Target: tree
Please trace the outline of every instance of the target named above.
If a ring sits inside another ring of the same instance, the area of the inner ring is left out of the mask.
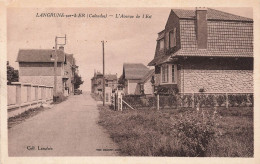
[[[74,89],[78,89],[80,86],[80,85],[84,83],[84,80],[83,82],[81,76],[80,76],[76,73],[75,73],[74,78]]]
[[[18,82],[19,80],[19,74],[18,70],[15,70],[11,65],[10,67],[8,60],[7,62],[7,84],[11,84],[11,82]]]

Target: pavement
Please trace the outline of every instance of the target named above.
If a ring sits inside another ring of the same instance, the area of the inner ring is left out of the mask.
[[[72,95],[65,101],[59,104],[54,105],[53,107],[33,117],[28,119],[24,122],[15,126],[8,130],[8,148],[9,156],[114,156],[118,155],[118,148],[103,128],[97,124],[99,115],[99,112],[97,108],[97,102],[92,99],[89,93],[84,93],[80,95]]]

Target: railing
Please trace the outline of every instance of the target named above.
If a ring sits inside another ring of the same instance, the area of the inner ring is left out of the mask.
[[[7,90],[8,100],[7,105],[8,113],[8,117],[12,117],[13,116],[21,113],[29,109],[30,108],[38,107],[42,105],[43,103],[52,102],[53,100],[53,87],[46,86],[42,85],[36,85],[25,83],[16,82],[12,82],[11,84],[7,86]]]
[[[167,108],[176,108],[180,107],[197,108],[202,108],[223,107],[227,108],[232,107],[253,107],[254,105],[254,98],[253,93],[203,93],[199,92],[197,93],[181,93],[174,95],[162,95],[150,96],[130,95],[124,96],[123,95],[122,100],[126,102],[128,105],[123,104],[123,109],[130,109],[129,105],[134,108],[137,109],[143,109],[147,108],[152,109],[158,109],[156,110]]]

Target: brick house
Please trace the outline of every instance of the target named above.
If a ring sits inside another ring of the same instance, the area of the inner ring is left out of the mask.
[[[103,74],[99,72],[95,72],[94,75],[91,80],[91,93],[102,94],[103,92]],[[112,91],[116,90],[118,83],[117,74],[109,74],[105,75],[105,87],[107,87],[111,88],[111,92]]]
[[[152,81],[154,81],[154,76],[155,70],[153,69],[149,71],[138,83],[137,87],[138,89],[136,90],[136,94],[152,95],[154,94],[154,89]]]
[[[124,93],[127,94],[135,94],[139,93],[139,89],[140,90],[138,86],[139,81],[150,71],[148,67],[141,63],[124,63],[123,65],[123,69],[122,80],[124,83]]]
[[[20,49],[18,53],[17,61],[19,64],[19,82],[36,84],[50,86],[54,86],[54,57],[52,49]],[[58,60],[57,61],[57,93],[62,94],[66,96],[74,91],[73,77],[77,68],[75,64],[75,60],[72,54],[68,54],[64,52],[64,48],[60,47],[57,51]]]
[[[155,85],[168,88],[177,88],[182,93],[198,92],[202,89],[206,92],[221,93],[232,92],[234,93],[253,92],[253,20],[251,19],[208,8],[198,8],[195,10],[172,9],[171,11],[164,30],[158,33],[156,50],[154,58],[148,65],[155,66]]]

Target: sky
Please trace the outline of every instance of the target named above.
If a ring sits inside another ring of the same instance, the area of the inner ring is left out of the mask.
[[[105,47],[105,74],[117,74],[118,78],[122,74],[123,68],[123,63],[142,63],[146,65],[153,59],[155,51],[156,43],[157,33],[163,30],[169,15],[171,8],[54,8],[9,8],[7,12],[7,59],[14,68],[19,69],[16,60],[19,49],[52,49],[55,44],[55,36],[67,36],[67,43],[64,47],[66,53],[73,53],[76,60],[76,64],[79,66],[79,73],[84,81],[84,83],[80,88],[85,91],[91,90],[91,79],[94,74],[94,70],[102,72],[102,40],[106,40]],[[94,18],[74,17],[68,18],[36,17],[37,13],[64,13],[65,15],[82,13],[86,14],[101,14],[114,15],[106,18]],[[251,8],[215,8],[215,9],[246,17],[253,18],[253,12]],[[135,16],[139,14],[140,18],[115,18],[116,14],[121,14]],[[142,18],[143,14],[151,16],[151,18]]]

